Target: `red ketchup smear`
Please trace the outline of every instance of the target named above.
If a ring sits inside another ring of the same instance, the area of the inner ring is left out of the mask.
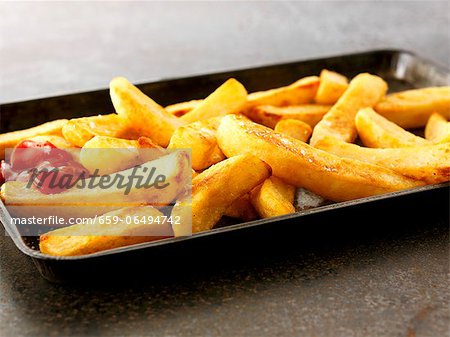
[[[70,187],[63,183],[70,178],[72,186],[80,176],[89,177],[89,171],[73,159],[70,153],[58,148],[48,141],[42,142],[38,142],[30,140],[25,140],[17,145],[11,154],[10,163],[1,162],[0,177],[0,182],[8,181],[12,180],[28,182],[31,178],[33,173],[33,169],[37,169],[38,174],[33,182],[33,186],[39,190],[42,194],[55,194],[60,193]]]

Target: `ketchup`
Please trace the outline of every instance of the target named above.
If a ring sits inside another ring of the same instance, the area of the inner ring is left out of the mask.
[[[10,158],[10,164],[2,161],[0,167],[0,183],[11,180],[28,182],[34,175],[33,186],[39,190],[42,194],[53,194],[60,193],[69,188],[80,176],[83,178],[89,176],[87,169],[79,163],[73,160],[71,154],[64,150],[58,148],[48,141],[40,142],[29,140],[24,140],[17,145],[13,151]]]
[[[56,148],[52,143],[48,142],[38,142],[30,140],[24,140],[17,145],[14,150],[11,154],[10,161],[11,168],[15,171],[21,171],[35,167],[41,162],[49,155],[51,150]]]

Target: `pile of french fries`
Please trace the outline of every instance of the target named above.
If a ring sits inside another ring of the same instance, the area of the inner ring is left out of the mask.
[[[110,95],[116,114],[54,121],[29,129],[0,135],[0,150],[12,147],[24,139],[47,140],[61,148],[81,148],[79,162],[89,169],[99,168],[103,175],[126,169],[118,159],[84,155],[85,149],[153,148],[192,149],[192,198],[179,199],[173,208],[172,214],[193,220],[172,225],[173,235],[180,236],[212,229],[224,215],[246,221],[283,215],[295,212],[296,189],[301,188],[328,200],[336,202],[366,197],[450,180],[450,87],[436,87],[404,91],[387,95],[388,85],[382,78],[366,73],[359,74],[349,81],[344,75],[324,69],[319,76],[305,77],[287,86],[260,92],[248,93],[244,86],[235,79],[229,79],[204,99],[178,103],[163,108],[124,78],[114,78],[110,84]],[[41,236],[40,247],[42,252],[53,255],[79,255],[136,243],[159,239],[143,235],[130,238],[128,233],[141,230],[142,225],[118,225],[108,229],[107,233],[101,232],[101,225],[93,223],[92,235],[78,234],[84,229],[79,225],[57,229]],[[109,211],[121,217],[135,213],[158,214],[159,210],[150,206],[144,206],[139,209],[132,207]],[[405,129],[425,128],[424,139]],[[17,199],[25,198],[17,187]],[[193,212],[183,217],[183,212]]]

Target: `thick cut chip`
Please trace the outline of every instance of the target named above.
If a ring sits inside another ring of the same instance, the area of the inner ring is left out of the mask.
[[[129,82],[125,78],[117,77],[110,82],[110,94],[112,102],[117,113],[127,124],[130,128],[134,129],[137,134],[141,136],[146,136],[150,138],[159,145],[165,147],[169,144],[170,139],[175,129],[184,124],[180,119],[167,112],[165,109],[143,93],[136,87]]]
[[[190,101],[182,102],[169,105],[165,107],[166,111],[174,115],[175,116],[180,117],[191,111],[199,105],[202,101],[203,100],[192,100]]]
[[[181,117],[179,119],[186,123],[190,123],[215,117],[219,117],[228,114],[240,113],[247,100],[247,92],[244,86],[235,79],[232,78],[228,80],[218,88],[192,110]]]
[[[320,104],[335,104],[348,87],[348,79],[344,76],[338,73],[324,69],[320,72],[320,83],[315,99],[316,102]]]
[[[264,105],[281,106],[296,105],[310,103],[314,100],[319,84],[319,78],[316,76],[311,76],[300,79],[288,86],[278,88],[264,91],[254,92],[248,95],[248,101],[243,113],[248,114],[253,109],[258,106]]]
[[[299,140],[305,142],[307,142],[312,133],[312,128],[307,124],[301,121],[297,120],[289,119],[279,121],[275,127],[275,131],[279,132]]]
[[[55,256],[76,256],[90,254],[102,251],[135,244],[156,240],[172,236],[171,232],[170,223],[158,221],[159,223],[150,220],[165,218],[163,214],[155,208],[148,206],[140,206],[136,207],[127,207],[104,214],[96,218],[86,222],[54,230],[40,236],[40,241],[39,246],[42,253]],[[129,219],[137,219],[140,221],[129,221]]]
[[[95,136],[84,145],[80,152],[80,163],[92,173],[96,172],[101,175],[109,174],[123,170],[148,161],[156,159],[164,154],[163,150],[148,138],[140,136],[139,140],[129,140],[117,138],[101,136]],[[141,150],[143,149],[153,149],[151,150]]]
[[[293,205],[295,193],[295,187],[286,183],[282,180],[276,177],[272,176],[265,181],[262,185],[254,189],[251,193],[251,201],[258,213],[263,218],[267,218],[287,214],[294,213],[295,209]]]
[[[327,199],[335,201],[349,200],[420,186],[424,183],[403,176],[389,169],[360,161],[349,159],[345,159],[312,147],[305,143],[283,135],[268,128],[252,122],[241,116],[230,115],[223,118],[217,132],[217,141],[224,154],[228,157],[246,153],[250,153],[256,156],[271,166],[274,175],[282,179],[289,184],[299,187],[304,187],[317,194]]]
[[[378,149],[361,147],[357,145],[347,143],[330,138],[326,138],[316,145],[317,147],[341,157],[350,158],[382,166],[393,170],[403,175],[429,183],[436,183],[450,181],[450,143],[446,143],[416,147],[394,148]]]
[[[192,200],[190,196],[185,196],[177,201],[173,207],[171,212],[172,222],[172,227],[175,237],[186,236],[190,236],[193,234],[192,229]]]
[[[255,122],[273,128],[280,120],[287,119],[295,119],[306,123],[313,127],[318,123],[329,110],[332,107],[329,105],[306,104],[302,105],[298,105],[282,107],[279,107],[268,105],[259,106],[246,112],[247,117],[248,117]]]
[[[425,133],[425,138],[434,143],[439,143],[450,142],[450,123],[443,117],[439,114],[435,113],[430,117],[426,126]]]
[[[434,113],[438,113],[450,120],[450,86],[445,87],[434,87],[404,91],[395,93],[388,95],[375,106],[375,110],[382,115],[396,124],[406,129],[425,127],[430,115]]]
[[[217,144],[216,137],[216,131],[222,117],[217,117],[199,121],[177,128],[171,138],[168,148],[192,149],[192,167],[196,170],[202,170],[210,166],[223,160],[225,157]]]
[[[248,95],[248,102],[245,104],[244,111],[249,116],[255,108],[261,105],[266,105],[274,107],[282,107],[290,105],[295,105],[308,103],[312,102],[319,86],[319,78],[315,76],[303,78],[288,86],[268,90],[264,91],[254,92]],[[166,109],[173,114],[178,116],[182,116],[199,107],[204,100],[193,100],[191,101],[183,102],[167,106]],[[319,111],[304,111],[302,108],[298,113],[314,121],[318,118],[320,119],[323,114],[318,117]],[[189,120],[202,119],[197,117],[193,118],[189,116]],[[217,113],[213,113],[209,112],[208,115],[217,116]],[[276,120],[271,127],[274,127],[278,120]],[[295,117],[286,117],[290,119]]]
[[[250,201],[250,194],[248,193],[243,196],[235,200],[228,208],[223,215],[233,218],[239,219],[245,221],[249,221],[257,219],[259,217],[254,207]]]
[[[229,207],[239,198],[249,192],[255,187],[263,182],[270,174],[270,167],[262,161],[250,154],[246,154],[230,158],[212,166],[194,178],[192,184],[192,233],[200,232],[211,229],[220,219],[226,212]],[[173,226],[176,236],[178,232],[185,233],[186,231]]]
[[[49,142],[58,148],[67,149],[71,148],[75,148],[75,146],[69,142],[63,137],[58,135],[40,135],[42,136],[37,136],[29,138],[28,140],[31,140],[37,142]]]
[[[32,138],[37,136],[48,135],[54,135],[61,136],[61,131],[63,127],[67,122],[66,118],[45,123],[35,127],[23,130],[15,131],[7,133],[0,134],[0,159],[3,159],[5,155],[5,149],[13,148],[19,143],[24,140],[28,140]]]
[[[387,90],[387,85],[385,81],[379,77],[367,73],[363,73],[356,76],[350,83],[348,88],[331,109],[315,127],[310,142],[313,146],[321,139],[327,137],[332,137],[347,142],[353,142],[357,135],[354,119],[358,111],[363,108],[372,107],[384,96]]]
[[[355,122],[359,137],[365,146],[373,148],[389,148],[410,147],[426,145],[431,145],[430,142],[407,131],[378,114],[371,108],[360,109],[356,116]]]
[[[62,129],[62,133],[67,141],[79,147],[83,147],[85,143],[95,136],[102,136],[124,138],[129,139],[133,139],[137,138],[136,133],[131,129],[128,126],[117,114],[111,114],[107,115],[102,115],[72,119],[67,122]]]

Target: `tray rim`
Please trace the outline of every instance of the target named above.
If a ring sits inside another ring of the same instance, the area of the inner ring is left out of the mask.
[[[0,221],[4,226],[6,233],[5,235],[11,237],[18,249],[23,253],[35,259],[50,261],[77,261],[98,258],[142,249],[179,243],[184,241],[191,240],[216,234],[224,233],[268,224],[280,221],[290,220],[300,218],[318,213],[323,213],[335,210],[369,203],[382,200],[421,193],[434,190],[445,189],[447,188],[450,193],[450,182],[443,182],[445,183],[434,184],[372,196],[358,199],[335,203],[285,215],[239,223],[194,234],[192,236],[176,237],[153,241],[111,249],[90,254],[75,256],[56,256],[48,255],[32,249],[25,245],[20,234],[10,221],[4,222]],[[0,202],[0,216],[10,219],[10,216],[1,200]]]
[[[51,256],[32,249],[24,243],[22,237],[10,220],[10,216],[3,202],[0,200],[0,221],[5,229],[5,235],[11,237],[16,247],[23,253],[31,258],[46,261],[78,261],[94,259],[122,253],[154,247],[163,246],[170,244],[176,244],[185,241],[217,234],[229,232],[241,229],[245,229],[276,222],[295,219],[314,214],[328,212],[335,210],[382,200],[446,188],[450,190],[450,182],[422,186],[416,188],[392,192],[358,199],[335,203],[285,215],[270,218],[238,223],[224,227],[217,228],[195,234],[191,236],[172,238],[154,241],[112,249],[91,254],[76,256]],[[248,70],[255,70],[279,66],[287,66],[297,64],[302,62],[328,60],[333,58],[359,56],[366,54],[383,53],[395,55],[407,55],[422,61],[439,70],[447,72],[450,76],[450,69],[434,61],[422,57],[411,51],[403,49],[374,49],[357,52],[338,54],[316,58],[309,58],[292,61],[234,69],[202,74],[196,74],[179,77],[162,78],[148,82],[141,82],[136,84],[137,86],[151,84],[155,83],[198,78],[215,75],[224,75],[231,72],[236,72]],[[52,96],[48,96],[28,99],[20,101],[16,101],[0,103],[0,117],[2,105],[10,105],[75,95],[92,93],[107,90],[107,88],[103,88],[86,91],[74,92]]]

